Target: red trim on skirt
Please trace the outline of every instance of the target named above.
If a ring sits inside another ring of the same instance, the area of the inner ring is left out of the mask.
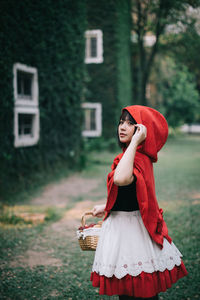
[[[120,279],[116,278],[114,275],[110,278],[103,275],[101,276],[95,272],[92,271],[90,281],[91,279],[93,287],[99,287],[99,295],[106,295],[110,296],[115,295],[126,295],[130,296],[148,298],[153,297],[157,294],[165,291],[172,286],[173,283],[177,282],[177,280],[187,275],[188,273],[184,265],[183,260],[180,266],[176,266],[170,271],[167,269],[163,272],[158,271],[153,273],[149,273],[143,272],[137,276],[132,276],[128,274]]]

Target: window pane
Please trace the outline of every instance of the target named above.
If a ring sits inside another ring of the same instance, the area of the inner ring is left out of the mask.
[[[31,135],[32,137],[33,118],[34,116],[31,114],[19,114],[18,117],[18,132],[19,136],[22,135]]]
[[[91,37],[91,44],[90,42],[91,50],[91,57],[97,57],[97,38],[95,37]]]
[[[29,73],[21,71],[17,71],[17,91],[18,95],[22,98],[26,98],[32,99],[32,85],[33,75]]]
[[[90,129],[92,130],[96,130],[96,124],[95,113],[95,109],[91,109],[90,113],[91,111],[91,122]]]
[[[85,109],[85,115],[84,130],[90,131],[91,130],[96,130],[96,124],[95,113],[95,109],[91,109],[87,108],[89,109]]]
[[[90,109],[85,109],[85,119],[84,126],[84,130],[90,130]]]

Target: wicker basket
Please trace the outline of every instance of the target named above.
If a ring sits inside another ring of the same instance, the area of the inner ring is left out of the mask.
[[[78,240],[80,246],[83,251],[95,251],[96,249],[99,237],[100,236],[96,234],[98,231],[98,234],[102,225],[102,221],[99,221],[97,224],[90,228],[86,229],[79,230],[77,231],[77,235],[79,236]],[[82,227],[85,227],[85,217],[88,215],[93,215],[92,212],[86,212],[82,217],[81,221]],[[90,235],[87,235],[88,230],[90,233]]]

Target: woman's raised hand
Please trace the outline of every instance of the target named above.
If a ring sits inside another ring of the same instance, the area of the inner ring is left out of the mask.
[[[92,211],[93,216],[101,218],[101,216],[102,218],[105,212],[104,210],[105,208],[105,204],[101,204],[103,205],[98,205],[94,206],[93,210]]]
[[[147,134],[147,130],[146,126],[145,126],[142,124],[135,124],[136,129],[137,128],[135,133],[132,138],[132,142],[133,140],[138,145],[143,142],[146,138]]]

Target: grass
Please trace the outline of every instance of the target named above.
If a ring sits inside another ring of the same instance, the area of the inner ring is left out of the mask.
[[[35,224],[30,227],[26,226],[0,226],[0,295],[0,299],[14,299],[18,300],[33,299],[79,299],[83,300],[108,299],[116,300],[118,297],[99,296],[97,289],[93,288],[89,279],[93,260],[94,252],[81,251],[74,235],[70,228],[63,225],[62,230],[56,232],[54,226],[67,208],[54,214],[55,207],[51,207],[48,213],[50,221],[39,224]],[[159,156],[159,160],[154,169],[156,181],[156,188],[159,205],[164,209],[164,217],[168,227],[170,236],[183,255],[183,260],[190,275],[180,280],[168,291],[160,294],[160,300],[189,300],[200,299],[199,286],[199,264],[200,258],[199,249],[200,245],[199,236],[200,226],[199,222],[200,187],[199,183],[200,167],[200,137],[196,136],[170,138]],[[94,202],[106,195],[105,175],[110,171],[110,166],[115,154],[104,151],[98,153],[94,151],[89,156],[85,170],[81,172],[83,177],[92,178],[103,178],[96,190],[98,197],[93,197]],[[32,267],[24,266],[16,263],[30,250],[41,255],[46,255],[46,263]],[[79,201],[83,201],[87,198],[92,198],[91,194],[71,199],[70,208]],[[61,263],[54,263],[50,260],[48,265],[49,257]],[[40,212],[44,212],[42,208],[37,208]]]
[[[27,224],[32,225],[45,222],[46,221],[51,221],[51,222],[59,220],[62,217],[63,213],[63,209],[56,207],[47,207],[43,206],[37,207],[39,206],[23,205],[15,205],[11,206],[5,205],[1,205],[0,210],[0,226],[5,228],[6,227],[23,227],[27,225]]]

